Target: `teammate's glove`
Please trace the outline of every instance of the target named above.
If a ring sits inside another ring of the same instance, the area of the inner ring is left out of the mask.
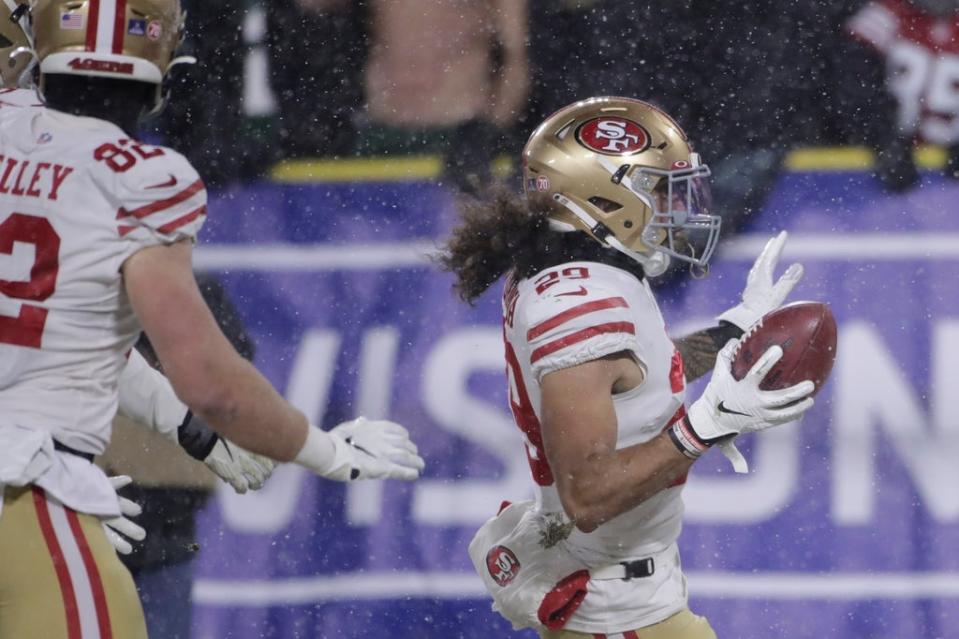
[[[759,319],[782,305],[786,298],[803,276],[803,266],[798,263],[791,264],[782,276],[774,282],[774,273],[787,238],[787,232],[783,231],[768,241],[749,272],[741,303],[720,315],[717,319],[731,323],[744,331],[748,331]]]
[[[127,538],[137,541],[143,541],[146,536],[146,531],[139,525],[131,521],[128,517],[135,517],[141,514],[142,510],[138,504],[117,494],[121,513],[119,517],[101,520],[108,540],[118,553],[126,555],[130,554],[133,549]],[[132,483],[132,479],[128,476],[118,476],[109,478],[114,489],[118,490]]]
[[[266,457],[252,453],[223,438],[219,437],[210,452],[202,461],[222,480],[231,485],[238,494],[242,494],[250,490],[259,490],[271,475],[276,465],[274,461]]]
[[[404,427],[393,422],[381,420],[369,420],[361,418],[340,424],[328,432],[334,448],[334,457],[328,469],[321,474],[325,477],[339,481],[348,481],[362,479],[381,479],[386,478],[410,481],[417,479],[425,464]]]
[[[737,472],[744,472],[749,468],[731,440],[739,434],[759,431],[799,419],[813,404],[813,399],[808,397],[815,387],[812,381],[805,381],[782,390],[762,390],[758,387],[768,372],[783,355],[781,347],[773,346],[766,350],[742,380],[737,381],[732,375],[731,366],[739,341],[732,340],[719,352],[711,379],[700,398],[691,405],[688,416],[675,424],[669,432],[671,438],[683,454],[696,459],[712,446],[718,444],[733,464]]]

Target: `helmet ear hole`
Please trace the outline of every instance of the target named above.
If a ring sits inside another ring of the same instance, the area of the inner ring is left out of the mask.
[[[601,210],[606,213],[612,213],[624,207],[622,204],[613,201],[599,196],[589,197],[587,201]]]

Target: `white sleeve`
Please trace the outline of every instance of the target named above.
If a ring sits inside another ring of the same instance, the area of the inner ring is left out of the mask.
[[[198,174],[184,157],[171,150],[157,148],[152,152],[164,154],[147,162],[138,163],[133,169],[113,177],[115,181],[112,187],[118,206],[116,218],[116,229],[120,239],[127,244],[127,251],[131,254],[142,248],[163,244],[170,244],[184,239],[195,240],[206,218],[207,192]]]
[[[158,371],[149,365],[143,357],[134,348],[131,352],[119,381],[119,412],[134,421],[154,430],[174,443],[178,443],[178,429],[185,419],[188,409],[177,397],[168,380]]]

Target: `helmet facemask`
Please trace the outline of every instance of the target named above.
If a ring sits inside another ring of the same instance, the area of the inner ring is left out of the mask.
[[[15,0],[2,0],[4,6],[0,8],[0,66],[3,88],[24,88],[32,86],[32,70],[36,63],[36,57],[32,44],[32,33],[29,14],[29,6],[26,2]]]
[[[700,162],[698,154],[691,154],[691,162],[677,162],[675,167],[669,170],[637,165],[626,172],[621,183],[648,206],[651,214],[643,233],[642,240],[649,248],[702,269],[706,268],[716,247],[721,227],[721,217],[711,213],[712,201],[708,178],[711,174],[709,168]]]

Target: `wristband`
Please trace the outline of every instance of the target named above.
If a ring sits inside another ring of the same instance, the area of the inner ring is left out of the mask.
[[[333,437],[326,432],[313,425],[309,425],[306,438],[302,448],[297,454],[293,461],[321,476],[325,476],[338,466],[338,458],[343,456],[337,454],[337,447]]]
[[[720,320],[718,325],[705,330],[704,332],[711,338],[717,350],[721,350],[730,340],[739,339],[745,334],[745,331],[733,323],[726,320]]]
[[[696,434],[688,420],[685,416],[679,420],[667,431],[672,442],[682,454],[691,459],[696,460],[712,446],[712,442],[707,442],[702,439]]]
[[[213,448],[219,440],[219,436],[199,418],[194,416],[192,411],[188,411],[177,431],[178,441],[181,447],[192,457],[203,462],[209,455]]]

